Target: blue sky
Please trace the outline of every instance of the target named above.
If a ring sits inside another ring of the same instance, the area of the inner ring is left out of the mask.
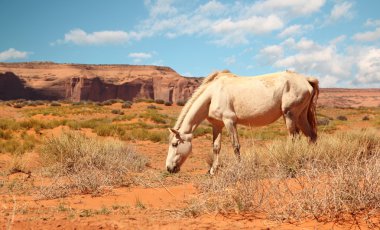
[[[169,66],[181,74],[187,76],[205,76],[215,70],[228,69],[239,75],[255,75],[289,69],[305,74],[315,76],[319,79],[323,87],[380,87],[380,0],[288,0],[231,1],[213,0],[209,1],[163,0],[111,0],[107,1],[87,0],[76,1],[72,0],[59,1],[45,0],[0,0],[0,26],[1,30],[0,43],[0,62],[36,61],[52,61],[60,63],[117,64],[148,64]]]

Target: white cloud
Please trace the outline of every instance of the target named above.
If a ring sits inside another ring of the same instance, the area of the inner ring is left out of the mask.
[[[342,42],[346,39],[346,35],[341,35],[337,37],[331,40],[330,40],[329,44],[334,45],[336,45]]]
[[[81,29],[74,29],[65,34],[64,38],[63,40],[59,40],[52,44],[73,43],[77,45],[91,45],[112,44],[118,44],[127,42],[129,40],[129,36],[127,32],[123,31],[99,31],[91,33],[87,33]]]
[[[200,6],[198,9],[199,13],[201,14],[218,15],[224,13],[227,8],[227,6],[215,0],[212,0],[205,4]]]
[[[321,81],[321,85],[324,87],[331,87],[342,81],[349,82],[350,76],[353,76],[352,73],[354,62],[352,57],[348,55],[338,52],[338,51],[335,45],[337,42],[330,41],[327,45],[321,45],[310,39],[302,38],[297,41],[292,38],[290,38],[277,45],[268,46],[262,49],[258,57],[262,59],[274,67],[280,69],[291,69],[304,74],[313,75],[319,77]]]
[[[293,25],[291,26],[290,26],[284,29],[278,36],[281,38],[287,37],[291,37],[299,34],[302,33],[301,28],[302,30],[302,26],[300,25]]]
[[[236,57],[235,56],[231,56],[229,57],[228,57],[224,59],[224,63],[229,66],[235,64],[236,62]]]
[[[372,47],[371,48],[363,49],[361,54],[358,59],[358,72],[355,79],[354,83],[362,83],[367,84],[374,83],[378,85],[376,86],[380,86],[380,49]]]
[[[358,33],[353,36],[353,40],[354,39],[358,41],[366,42],[375,41],[380,39],[380,27],[379,27],[374,31],[369,31],[361,33]]]
[[[235,21],[230,18],[218,21],[213,24],[211,28],[213,33],[218,35],[223,37],[214,42],[220,45],[248,44],[248,36],[256,34],[262,34],[277,30],[283,27],[283,23],[281,19],[275,15],[270,15],[267,17],[261,17],[253,16],[247,19],[235,20]]]
[[[136,53],[130,53],[127,55],[131,58],[133,58],[133,62],[138,63],[144,60],[152,58],[152,53],[138,52],[134,52]]]
[[[291,17],[295,17],[303,15],[309,15],[320,10],[321,7],[325,4],[325,0],[312,0],[314,1],[306,0],[294,0],[290,1],[278,0],[267,0],[265,1],[260,1],[256,3],[252,6],[252,10],[255,12],[274,12],[285,11],[287,15]]]
[[[380,19],[376,20],[371,19],[367,19],[364,25],[369,27],[373,26],[377,27],[380,26]]]
[[[268,62],[270,63],[275,61],[283,57],[284,51],[283,47],[280,45],[270,45],[272,46],[268,46],[260,50],[259,55],[257,56],[260,60],[262,62]]]
[[[9,49],[2,52],[0,52],[0,61],[5,61],[13,59],[24,59],[28,57],[28,52],[23,51],[19,51],[13,48],[9,48]]]
[[[275,15],[270,15],[267,17],[261,17],[253,16],[250,18],[239,20],[234,21],[230,18],[218,21],[212,26],[212,30],[216,33],[235,33],[244,34],[248,33],[257,34],[265,33],[282,28],[283,27],[283,23],[281,19]]]
[[[297,43],[296,44],[297,49],[300,50],[305,51],[310,50],[314,49],[312,50],[318,49],[318,47],[313,40],[312,40],[305,38],[301,38],[299,42]]]
[[[335,21],[342,18],[348,18],[352,17],[352,13],[350,11],[353,5],[352,3],[348,2],[340,2],[342,3],[335,4],[330,14],[329,19]]]
[[[319,78],[320,87],[328,88],[331,87],[336,87],[337,82],[338,84],[339,78],[333,76],[327,75]]]
[[[148,53],[140,52],[136,52],[138,53],[129,53],[129,55],[128,56],[133,58],[137,58],[144,59],[151,58],[152,56],[152,54]]]
[[[269,64],[278,69],[292,69],[301,73],[318,77],[320,81],[321,87],[332,87],[341,86],[350,87],[354,86],[375,87],[380,87],[380,48],[371,46],[366,46],[350,45],[339,51],[336,45],[343,41],[346,37],[342,35],[329,41],[325,44],[320,44],[310,39],[302,38],[297,41],[292,38],[287,39],[277,45],[271,45],[261,49],[260,54],[255,58],[260,58],[260,61]]]
[[[150,11],[150,16],[154,18],[159,16],[162,15],[175,15],[173,14],[177,13],[177,9],[173,6],[172,7],[173,1],[174,0],[157,0],[154,5],[150,1],[146,1],[145,4],[148,7]]]

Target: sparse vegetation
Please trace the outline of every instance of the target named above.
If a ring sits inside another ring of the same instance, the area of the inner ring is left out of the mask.
[[[179,106],[183,106],[187,103],[183,100],[179,100],[175,103]]]
[[[343,121],[347,121],[347,117],[343,115],[340,115],[335,118],[338,120]]]
[[[118,109],[115,109],[110,112],[114,114],[124,115],[124,112],[123,111]]]
[[[62,105],[58,102],[55,101],[51,103],[50,106],[60,106]]]
[[[317,125],[320,126],[325,126],[329,125],[330,121],[328,118],[322,117],[324,118],[318,118],[317,121]]]
[[[172,102],[167,101],[163,104],[166,106],[171,106],[172,104]]]
[[[113,186],[128,185],[133,182],[131,177],[128,177],[128,173],[133,172],[141,171],[148,162],[146,158],[137,154],[132,148],[119,141],[114,140],[102,141],[92,138],[88,138],[77,132],[66,132],[59,136],[50,138],[45,141],[41,149],[42,157],[46,167],[50,167],[50,170],[60,177],[70,178],[72,184],[68,185],[70,188],[78,190],[83,193],[96,193],[101,192],[102,186]]]
[[[129,109],[123,107],[128,101],[111,102],[120,104],[109,106],[97,106],[92,102],[83,101],[77,104],[73,103],[68,106],[61,101],[62,107],[50,106],[50,101],[41,101],[42,105],[31,105],[38,101],[15,100],[0,102],[0,111],[6,115],[0,118],[0,169],[0,194],[5,208],[3,214],[11,216],[13,204],[10,198],[14,195],[17,201],[15,212],[21,218],[37,218],[42,221],[58,214],[69,220],[98,215],[152,213],[145,195],[139,196],[139,192],[149,190],[161,195],[161,190],[168,196],[175,191],[172,186],[182,189],[191,184],[197,188],[192,200],[182,197],[178,199],[181,204],[166,209],[170,214],[195,217],[209,213],[253,215],[257,214],[270,221],[289,222],[313,218],[318,221],[336,221],[356,218],[361,223],[370,223],[372,214],[379,213],[380,161],[378,128],[373,133],[362,128],[371,126],[376,127],[380,126],[379,108],[322,108],[318,109],[319,137],[316,145],[309,145],[304,137],[288,142],[286,129],[282,119],[266,127],[251,127],[239,126],[239,134],[242,144],[242,160],[240,164],[235,159],[227,133],[224,128],[220,168],[214,177],[206,176],[204,161],[207,152],[211,152],[212,126],[206,121],[201,123],[193,134],[194,153],[179,174],[169,174],[164,168],[168,136],[168,127],[174,127],[180,108],[146,104],[147,100],[142,104],[135,104]],[[100,199],[110,199],[109,194],[118,196],[126,192],[132,199],[108,206],[87,206],[87,199],[101,195]],[[56,205],[41,207],[38,211],[33,208],[23,208],[19,194],[31,199],[62,199],[47,201]],[[149,167],[147,157],[138,155],[127,143],[133,143],[150,158],[158,161]],[[73,209],[71,198],[86,200],[79,209]],[[349,119],[342,121],[335,119],[339,114]],[[12,108],[16,104],[23,104],[23,109]],[[189,203],[184,209],[182,202]],[[124,190],[124,186],[133,187]],[[120,115],[119,110],[126,114]],[[29,216],[22,216],[24,212]]]
[[[157,99],[156,98],[155,103],[160,104],[164,104],[165,102],[165,101],[161,99]]]
[[[130,101],[126,101],[122,106],[122,108],[131,108],[133,103]]]
[[[251,211],[265,213],[272,218],[283,221],[291,221],[306,218],[315,218],[320,221],[342,218],[347,214],[353,215],[364,212],[369,215],[379,209],[380,193],[380,138],[372,132],[365,132],[359,133],[351,132],[332,135],[322,135],[315,146],[310,146],[304,138],[294,142],[287,140],[276,141],[263,147],[256,147],[242,155],[242,160],[239,164],[231,154],[223,154],[222,164],[217,175],[198,183],[198,187],[201,191],[199,197],[184,210],[185,215],[195,216],[207,211],[217,211],[222,213]]]
[[[158,108],[154,105],[149,105],[148,104],[147,109],[156,109]]]

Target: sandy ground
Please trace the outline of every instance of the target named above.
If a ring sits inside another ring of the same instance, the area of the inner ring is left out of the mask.
[[[266,219],[264,215],[256,213],[233,213],[226,215],[213,213],[205,214],[195,218],[182,216],[180,211],[186,208],[187,202],[198,193],[193,183],[200,177],[207,176],[207,156],[211,151],[211,135],[205,135],[194,140],[193,153],[181,169],[179,174],[160,177],[165,174],[164,166],[167,153],[167,144],[147,141],[136,141],[132,144],[139,153],[143,154],[149,158],[151,164],[143,174],[152,178],[162,178],[151,184],[146,182],[129,187],[113,188],[105,189],[106,193],[99,195],[81,194],[59,199],[41,199],[35,194],[25,193],[21,195],[11,192],[0,195],[0,229],[7,229],[248,229],[370,229],[364,218],[358,218],[357,222],[319,222],[315,220],[306,220],[294,223],[281,223]],[[362,117],[367,114],[373,117],[378,115],[370,108],[353,113],[350,109],[348,119],[353,122],[348,125],[342,124],[338,125],[338,129],[360,129],[373,126],[373,124],[366,121],[362,121]],[[33,180],[39,181],[38,175],[33,173],[39,166],[38,152],[24,154],[32,172],[31,177],[24,173],[17,173],[3,177],[7,180],[18,179],[26,184]],[[16,117],[21,116],[19,112],[12,108],[1,107],[0,113],[1,117]],[[0,170],[5,170],[13,159],[10,154],[0,154]],[[335,109],[321,108],[319,112],[333,117],[348,111],[344,109]],[[165,109],[159,112],[176,116],[182,108],[175,106],[167,107],[161,106]],[[43,131],[45,135],[56,135],[62,131],[63,127],[58,127],[52,130]],[[130,112],[138,112],[146,109],[146,104],[135,104]],[[223,138],[223,148],[230,148],[229,138]],[[35,115],[35,119],[56,119],[51,116]],[[250,145],[249,141],[242,139],[242,149]],[[90,135],[96,135],[89,130],[82,130]],[[352,105],[357,105],[362,100],[358,99]],[[375,101],[371,104],[376,105]]]

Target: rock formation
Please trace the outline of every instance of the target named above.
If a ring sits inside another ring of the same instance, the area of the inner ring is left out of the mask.
[[[64,99],[75,101],[85,100],[98,101],[102,101],[119,98],[125,100],[132,100],[138,98],[155,99],[160,99],[174,103],[180,100],[187,100],[202,81],[200,79],[183,77],[169,67],[153,66],[123,65],[94,65],[72,64],[60,64],[48,62],[30,62],[28,63],[0,63],[0,100],[6,100],[22,98],[27,99],[55,100]]]

